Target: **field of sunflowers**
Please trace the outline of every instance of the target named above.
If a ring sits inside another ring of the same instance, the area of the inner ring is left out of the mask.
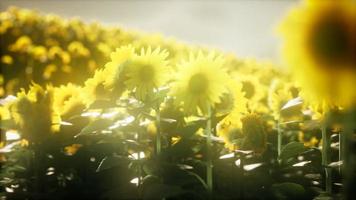
[[[356,33],[356,2],[351,0],[306,0],[300,2],[281,19],[276,32],[283,42],[280,54],[284,61],[283,66],[250,58],[244,58],[203,47],[186,44],[163,36],[132,31],[119,27],[104,26],[99,23],[85,23],[79,19],[66,19],[50,14],[41,14],[37,11],[11,7],[0,13],[0,61],[1,65],[0,86],[0,128],[1,132],[0,155],[0,200],[17,199],[156,199],[167,200],[190,199],[312,199],[322,200],[333,199],[356,199]]]

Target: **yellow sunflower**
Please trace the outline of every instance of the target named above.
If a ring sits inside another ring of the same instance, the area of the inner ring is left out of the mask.
[[[242,126],[242,132],[244,136],[244,138],[242,142],[241,149],[246,150],[251,150],[255,152],[256,153],[262,153],[266,150],[267,146],[267,135],[261,119],[257,114],[248,114],[241,120],[243,125]]]
[[[113,95],[120,96],[125,89],[126,89],[125,85],[125,81],[128,79],[127,74],[127,66],[132,58],[135,54],[135,49],[131,45],[127,45],[116,49],[116,51],[111,53],[110,57],[111,61],[105,65],[104,72],[104,73],[108,75],[108,76],[104,82],[105,89],[106,88],[112,90],[113,94]]]
[[[314,136],[309,136],[308,140],[305,136],[306,134],[304,132],[300,131],[298,133],[298,139],[300,143],[301,141],[304,145],[304,146],[312,148],[313,147],[317,147],[318,143],[319,145],[319,140]]]
[[[107,75],[103,69],[100,69],[96,70],[94,75],[93,78],[89,78],[84,84],[83,91],[84,100],[86,104],[86,105],[90,105],[92,103],[97,100],[105,100],[110,99],[110,95],[111,95],[109,90],[105,88],[104,82],[106,81],[108,75]]]
[[[72,55],[77,56],[88,57],[90,55],[90,51],[80,42],[78,41],[74,41],[72,42],[68,45],[68,49],[67,49],[71,54]]]
[[[268,105],[269,107],[272,111],[272,116],[273,116],[275,120],[281,120],[283,116],[283,118],[291,120],[292,118],[290,117],[296,117],[295,112],[291,112],[285,113],[281,111],[282,107],[290,100],[294,98],[298,97],[298,89],[292,84],[280,79],[276,79],[272,81],[272,82],[268,92]],[[296,111],[300,111],[301,106],[300,108],[295,110]]]
[[[242,119],[243,115],[247,113],[247,100],[244,96],[244,94],[242,91],[242,84],[234,80],[229,85],[229,94],[231,94],[231,99],[232,103],[231,107],[230,112],[224,119],[217,124],[217,135],[223,139],[225,143],[225,147],[226,147],[231,150],[232,150],[237,146],[235,145],[233,140],[237,138],[239,132],[238,130],[242,128],[241,117]]]
[[[53,110],[53,89],[49,86],[46,91],[40,85],[33,84],[27,94],[23,89],[17,96],[17,99],[11,107],[11,113],[12,117],[19,126],[19,130],[23,138],[28,140],[32,142],[41,142],[52,133],[57,132],[59,129],[60,116]]]
[[[21,37],[17,39],[15,43],[9,46],[9,50],[15,52],[25,52],[29,51],[30,48],[32,44],[32,42],[31,38],[25,35],[21,36]]]
[[[255,112],[261,110],[262,110],[261,106],[267,107],[260,102],[266,97],[267,90],[266,86],[262,85],[259,81],[257,76],[251,75],[241,74],[237,74],[237,80],[242,83],[242,90],[245,94],[245,96],[248,100],[248,106],[249,110]]]
[[[186,114],[196,114],[200,112],[206,114],[208,110],[208,107],[214,107],[216,104],[221,102],[222,95],[228,92],[227,82],[229,81],[229,76],[223,68],[224,60],[221,56],[216,56],[213,52],[205,56],[200,51],[196,57],[191,53],[189,57],[189,60],[182,63],[178,66],[178,73],[175,81],[171,89],[171,94],[176,97],[177,102],[183,103],[183,107]]]
[[[73,84],[70,83],[66,85],[61,85],[60,87],[54,88],[54,99],[53,104],[54,110],[62,116],[66,116],[70,117],[69,115],[79,114],[84,108],[85,107],[84,102],[84,101],[81,94],[83,93],[82,88]]]
[[[153,50],[149,47],[146,50],[142,48],[139,55],[134,55],[126,67],[127,67],[125,84],[128,89],[134,91],[136,98],[140,100],[144,101],[152,95],[154,90],[162,86],[168,81],[169,75],[170,70],[168,66],[168,61],[166,60],[168,56],[168,52],[164,50],[162,52],[159,47]]]
[[[287,63],[292,69],[299,83],[303,90],[302,95],[307,100],[322,104],[328,107],[335,106],[340,106],[347,107],[355,105],[356,97],[356,91],[354,88],[354,81],[356,77],[356,58],[355,54],[356,48],[356,28],[355,24],[356,20],[356,5],[355,1],[347,0],[340,0],[336,1],[332,0],[309,0],[304,1],[302,5],[292,10],[285,19],[281,25],[279,31],[283,41],[283,54]]]

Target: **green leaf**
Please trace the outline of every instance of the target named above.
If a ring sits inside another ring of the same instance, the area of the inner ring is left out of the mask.
[[[293,109],[297,107],[298,108],[302,106],[303,102],[301,98],[299,97],[292,99],[287,102],[281,109],[281,111],[284,111]]]
[[[182,158],[191,156],[194,152],[192,148],[194,147],[194,142],[191,140],[182,138],[179,142],[175,144],[170,148],[163,152],[163,155],[169,157],[178,157]]]
[[[297,142],[293,142],[289,143],[282,148],[281,154],[279,158],[280,159],[283,161],[285,161],[290,158],[295,156],[298,155],[306,150],[303,143]]]
[[[319,129],[321,126],[320,120],[307,120],[309,121],[304,121],[303,126],[303,130],[312,130]]]
[[[202,177],[201,177],[197,174],[193,172],[187,171],[188,174],[196,178],[197,178],[198,181],[202,184],[205,189],[208,189],[208,186]]]
[[[99,119],[90,123],[85,127],[82,129],[80,133],[75,136],[76,137],[78,137],[80,135],[84,135],[92,133],[96,131],[100,131],[107,128],[111,125],[113,124],[112,120],[108,119]]]
[[[184,137],[188,138],[192,136],[201,128],[205,126],[205,120],[199,120],[190,123],[183,127],[177,128],[176,133],[181,136]]]
[[[157,175],[159,171],[159,169],[157,165],[155,165],[157,164],[151,161],[147,161],[143,166],[143,169],[146,174],[151,175]]]
[[[0,123],[0,128],[3,129],[7,130],[8,129],[12,129],[16,127],[16,125],[14,121],[10,119],[6,119],[8,120],[1,120]]]
[[[271,188],[273,195],[274,195],[274,199],[286,200],[289,199],[305,199],[303,198],[305,195],[305,190],[303,186],[302,185],[290,182],[286,182],[278,184],[273,184]]]
[[[101,161],[96,171],[97,172],[119,166],[124,165],[126,165],[128,160],[127,158],[120,156],[107,156]]]

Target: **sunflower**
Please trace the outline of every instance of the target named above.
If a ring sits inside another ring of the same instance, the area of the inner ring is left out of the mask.
[[[268,105],[272,111],[272,116],[273,116],[275,120],[281,120],[282,118],[291,120],[293,118],[297,116],[295,115],[299,110],[301,114],[301,107],[299,107],[294,110],[293,111],[297,111],[292,113],[292,109],[287,113],[282,112],[281,110],[284,105],[290,100],[294,98],[298,97],[298,89],[292,84],[287,82],[280,79],[276,79],[272,81],[272,82],[268,92]]]
[[[242,143],[241,149],[246,150],[251,150],[257,153],[262,153],[266,150],[267,146],[267,137],[265,129],[263,125],[263,122],[260,117],[256,114],[248,114],[241,120],[243,125],[242,126],[242,132],[244,136]]]
[[[88,105],[89,105],[97,100],[106,100],[110,99],[110,92],[109,90],[105,88],[104,82],[106,81],[108,75],[107,75],[103,69],[100,69],[96,70],[94,75],[93,78],[89,78],[84,84],[83,91],[84,100],[87,106]]]
[[[72,42],[68,45],[68,49],[67,49],[71,54],[72,55],[77,56],[88,57],[90,55],[90,51],[80,42],[78,41],[74,41]]]
[[[41,62],[45,62],[47,59],[47,51],[46,47],[42,46],[36,46],[32,48],[31,47],[30,52],[35,60],[37,60]]]
[[[356,58],[355,54],[356,46],[355,28],[356,14],[356,5],[354,1],[342,0],[337,1],[329,0],[320,1],[314,0],[310,0],[291,11],[281,25],[279,31],[283,41],[283,53],[287,63],[291,67],[298,82],[303,89],[302,93],[304,98],[308,101],[319,103],[328,107],[340,106],[347,107],[354,105],[356,100],[356,90],[354,90],[354,81],[356,77]]]
[[[176,80],[173,85],[171,91],[171,95],[176,97],[177,102],[183,103],[183,107],[186,114],[194,114],[201,113],[206,114],[208,110],[208,107],[215,107],[215,104],[220,103],[223,94],[228,92],[227,81],[229,80],[229,76],[223,68],[224,60],[221,56],[216,56],[215,53],[211,53],[206,56],[200,51],[196,57],[190,53],[189,60],[182,63],[178,66],[179,69]]]
[[[127,76],[127,66],[129,62],[135,54],[135,50],[131,45],[127,45],[116,49],[116,51],[111,53],[110,57],[111,61],[105,65],[104,72],[104,73],[108,75],[107,79],[104,82],[105,89],[106,88],[112,90],[113,94],[113,95],[120,96],[125,89],[126,89],[125,85],[125,81],[128,79]]]
[[[257,77],[253,75],[244,75],[238,74],[237,76],[237,80],[242,83],[242,92],[246,93],[245,94],[245,97],[249,100],[247,105],[249,109],[249,110],[254,112],[260,110],[262,110],[260,106],[265,106],[260,102],[266,97],[267,89],[267,88],[259,82],[258,77]]]
[[[61,85],[60,87],[54,88],[54,97],[53,106],[55,111],[61,115],[59,116],[68,116],[80,113],[84,108],[84,101],[81,94],[83,93],[82,88],[73,84],[70,83],[66,85]]]
[[[149,46],[146,50],[142,48],[139,55],[134,55],[126,67],[127,67],[125,84],[128,89],[134,91],[136,98],[140,100],[144,101],[150,97],[153,93],[154,89],[157,89],[162,86],[168,81],[170,68],[169,70],[167,59],[169,53],[165,50],[161,51],[159,47],[153,50]]]
[[[53,90],[50,86],[46,90],[37,84],[33,84],[27,94],[23,89],[18,95],[16,100],[11,107],[11,114],[16,124],[18,124],[20,133],[22,134],[23,138],[28,140],[32,142],[41,142],[52,133],[57,132],[59,128],[59,124],[60,118],[58,114],[54,111],[53,107]]]
[[[234,80],[229,85],[229,91],[228,96],[231,96],[231,106],[230,113],[221,121],[217,124],[217,135],[223,139],[225,143],[225,147],[226,147],[231,150],[235,149],[235,145],[233,140],[237,138],[239,133],[239,129],[243,128],[242,127],[241,119],[243,115],[247,113],[247,100],[244,96],[244,92],[242,92],[242,84]]]
[[[298,134],[298,139],[300,143],[301,141],[304,145],[304,146],[312,148],[313,147],[317,147],[319,143],[319,140],[314,136],[310,136],[307,138],[306,139],[305,135],[309,136],[308,135],[301,131],[299,131]]]
[[[32,44],[32,42],[31,38],[25,35],[17,39],[15,43],[10,46],[9,45],[9,50],[15,52],[25,52],[29,51],[30,48]]]

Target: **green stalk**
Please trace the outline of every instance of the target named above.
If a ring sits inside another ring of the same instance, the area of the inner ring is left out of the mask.
[[[280,125],[280,120],[278,120],[277,125],[278,139],[277,143],[278,157],[279,158],[281,154],[282,144],[282,131]],[[280,159],[278,159],[279,161],[280,163]]]
[[[213,169],[212,160],[211,147],[212,143],[211,138],[211,119],[212,115],[211,112],[211,108],[212,107],[208,106],[208,117],[206,127],[206,133],[207,137],[206,141],[207,157],[207,172],[206,176],[207,178],[207,183],[209,196],[210,198],[212,197],[213,185]]]
[[[161,122],[160,111],[160,107],[159,103],[157,103],[156,112],[156,123],[157,127],[156,140],[156,152],[158,156],[161,152],[161,130],[160,126]]]
[[[141,158],[140,153],[140,149],[138,150],[138,154],[137,156],[139,164],[138,169],[138,186],[140,186],[142,181],[141,179],[142,175],[141,166],[141,160],[140,162]],[[137,141],[140,145],[140,131],[138,131],[137,136]]]
[[[344,140],[342,151],[343,149],[343,172],[342,170],[343,178],[345,199],[355,199],[356,197],[355,186],[356,182],[355,178],[355,174],[356,160],[355,162],[356,156],[354,150],[355,141],[354,137],[354,133],[356,120],[356,108],[352,108],[354,109],[347,113],[346,114],[344,124],[345,132],[344,130],[343,142]]]
[[[331,168],[328,167],[328,165],[330,161],[330,138],[327,133],[327,123],[325,122],[323,122],[321,129],[322,133],[322,164],[325,170],[325,191],[329,194],[331,194],[332,190],[331,169]]]
[[[45,186],[43,176],[44,171],[43,166],[43,155],[41,147],[41,145],[36,143],[37,144],[34,144],[33,152],[34,152],[33,157],[34,175],[35,177],[34,188],[35,189],[34,194],[39,196],[43,194],[44,186]]]
[[[344,159],[343,153],[344,155],[343,151],[344,152],[343,148],[344,150],[345,138],[344,133],[340,132],[339,133],[339,161],[345,160]],[[340,164],[339,169],[339,173],[343,172],[342,171],[342,167]]]
[[[138,176],[138,184],[139,192],[138,190],[139,196],[140,198],[142,194],[141,187],[140,187],[142,183],[142,174],[143,170],[142,168],[141,157],[140,153],[142,149],[141,150],[141,146],[139,146],[137,153],[138,153],[137,157],[138,165],[138,172],[137,170]],[[139,125],[139,120],[135,120],[135,124],[137,129],[137,138],[136,140],[138,144],[142,144],[140,143],[141,141],[141,127]]]

